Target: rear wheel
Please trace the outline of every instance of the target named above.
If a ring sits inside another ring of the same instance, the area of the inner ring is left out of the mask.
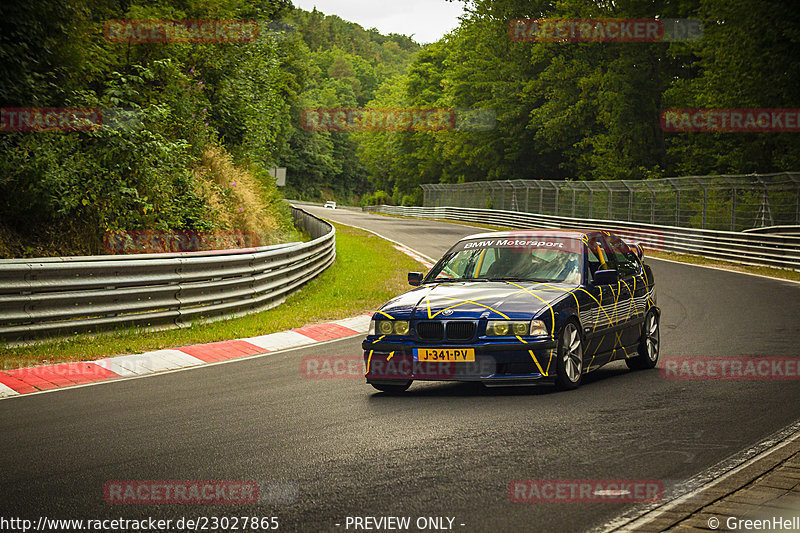
[[[394,394],[398,394],[404,392],[409,388],[412,383],[412,380],[405,381],[383,382],[370,382],[370,384],[376,389],[383,392]]]
[[[658,315],[651,309],[646,315],[642,328],[642,332],[638,349],[638,356],[632,358],[626,359],[626,363],[629,368],[634,370],[645,369],[651,369],[655,367],[658,361],[660,346],[659,319]]]
[[[566,323],[559,337],[557,352],[557,373],[555,382],[556,386],[559,390],[569,390],[577,388],[580,385],[582,373],[583,346],[578,325],[571,321]]]

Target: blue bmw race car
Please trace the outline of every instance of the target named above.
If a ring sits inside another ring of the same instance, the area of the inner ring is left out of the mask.
[[[489,386],[526,384],[552,380],[560,390],[579,387],[582,375],[597,369],[611,361],[624,359],[630,369],[654,369],[659,357],[659,318],[653,274],[643,259],[642,249],[604,231],[537,230],[488,233],[470,236],[459,241],[425,274],[414,272],[407,274],[410,285],[417,287],[388,301],[374,315],[363,347],[367,382],[384,392],[404,392],[414,380],[477,381]]]

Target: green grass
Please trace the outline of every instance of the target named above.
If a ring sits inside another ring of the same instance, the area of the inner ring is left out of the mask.
[[[98,359],[103,357],[178,347],[185,345],[251,337],[371,312],[388,299],[408,289],[406,277],[408,271],[420,270],[420,264],[394,248],[392,244],[370,233],[346,226],[336,225],[337,235],[336,241],[337,257],[334,264],[281,305],[273,309],[243,317],[196,325],[187,328],[153,331],[130,328],[100,335],[78,334],[67,339],[14,348],[0,348],[0,368],[16,368],[35,364]]]

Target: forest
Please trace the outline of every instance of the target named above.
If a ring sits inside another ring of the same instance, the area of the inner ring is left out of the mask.
[[[457,29],[419,53],[405,75],[386,82],[371,105],[436,106],[492,110],[497,126],[489,131],[360,134],[359,150],[377,196],[394,203],[412,205],[421,203],[420,183],[452,183],[504,179],[553,179],[557,180],[642,179],[674,176],[789,171],[800,169],[800,140],[797,132],[665,132],[660,125],[661,110],[680,108],[800,108],[800,10],[794,0],[654,0],[600,1],[472,0],[467,15]],[[598,19],[688,19],[700,22],[703,34],[695,40],[664,42],[518,42],[509,37],[509,22],[518,19]]]
[[[410,37],[367,29],[334,15],[295,8],[289,0],[40,0],[35,6],[20,0],[0,2],[0,106],[5,109],[68,108],[105,110],[106,126],[78,131],[0,131],[0,257],[98,253],[105,233],[120,230],[243,230],[256,232],[264,244],[295,238],[283,198],[337,201],[350,204],[421,204],[421,184],[516,179],[644,179],[670,176],[784,171],[800,169],[800,143],[795,132],[753,133],[664,131],[659,121],[664,108],[800,108],[800,11],[793,0],[555,0],[468,0],[460,25],[437,42],[421,46]],[[701,23],[701,38],[666,42],[532,42],[510,38],[509,25],[514,19],[687,18]],[[311,131],[300,126],[304,109],[319,108],[439,108],[482,112],[492,117],[491,127],[430,131]],[[246,42],[125,42],[107,37],[109,20],[245,20],[258,24],[258,37]],[[287,184],[281,191],[268,173],[272,167],[287,167]]]

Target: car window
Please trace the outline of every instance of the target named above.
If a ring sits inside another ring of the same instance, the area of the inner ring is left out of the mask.
[[[594,274],[597,270],[601,270],[600,266],[601,262],[595,247],[587,246],[587,256],[589,269],[588,276],[589,283],[593,278]]]
[[[588,247],[588,256],[590,272],[593,274],[599,270],[606,270],[614,268],[613,264],[609,260],[609,255],[606,243],[601,235],[595,235],[589,240]]]
[[[486,250],[478,250],[462,251],[452,256],[444,265],[437,277],[452,278],[468,278],[473,277],[473,273],[481,258],[481,256],[485,254]]]
[[[489,249],[483,250],[483,257],[479,257],[479,261],[476,265],[476,277],[486,277],[488,273],[492,268],[496,262],[498,257],[497,250],[493,248]]]
[[[623,240],[616,236],[610,236],[608,239],[620,278],[633,276],[639,273],[640,269],[638,258]]]
[[[526,237],[510,239],[496,238],[464,243],[446,256],[440,264],[431,271],[430,278],[439,281],[451,279],[483,279],[490,280],[556,282],[581,284],[582,270],[582,244],[580,240],[570,238],[560,240],[552,237],[536,236],[535,239]]]

